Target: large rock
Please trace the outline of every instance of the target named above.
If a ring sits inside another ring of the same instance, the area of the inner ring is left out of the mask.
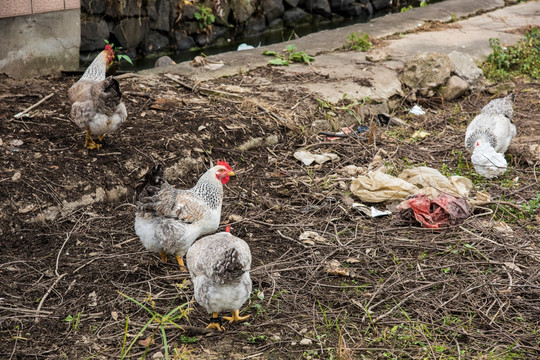
[[[93,20],[87,20],[82,22],[81,23],[81,40],[80,51],[85,51],[102,50],[105,45],[104,39],[109,39],[109,30],[106,20],[100,20],[99,21]]]
[[[266,15],[266,20],[268,24],[270,24],[275,20],[282,17],[282,16],[284,12],[284,8],[283,1],[281,0],[263,0],[263,8],[264,12]]]
[[[165,31],[170,31],[170,6],[169,1],[165,0],[151,0],[147,2],[147,11],[150,18],[149,25],[151,29]]]
[[[96,14],[96,15],[105,13],[105,12],[107,8],[108,1],[106,0],[81,0],[81,10],[83,13],[92,14]]]
[[[223,36],[227,33],[227,28],[219,26],[213,26],[211,31],[208,35],[204,33],[199,34],[195,39],[197,45],[202,46],[200,47],[205,46],[211,44]]]
[[[481,69],[476,65],[472,56],[468,54],[456,51],[453,51],[448,55],[455,67],[455,72],[458,76],[464,80],[470,85],[474,85],[478,83],[483,77],[483,73]]]
[[[253,16],[248,19],[246,25],[245,29],[246,34],[250,35],[257,34],[263,32],[266,28],[266,22],[264,17],[262,16]]]
[[[311,13],[321,15],[325,17],[329,18],[333,15],[332,14],[331,8],[329,3],[328,0],[306,0],[306,10]]]
[[[308,21],[311,16],[303,10],[299,8],[294,8],[292,9],[286,10],[283,16],[283,20],[286,27],[287,26],[293,27],[299,25],[303,22]]]
[[[371,2],[373,6],[376,10],[384,9],[390,7],[392,3],[392,0],[371,0]]]
[[[337,13],[345,17],[350,17],[365,16],[370,17],[373,13],[373,7],[368,0],[354,1],[356,0],[329,0],[330,6],[333,12]]]
[[[144,52],[147,54],[154,53],[159,51],[163,51],[165,49],[169,46],[169,41],[168,37],[154,30],[150,30],[147,34],[144,44]]]
[[[118,40],[121,46],[127,49],[132,49],[137,47],[145,38],[146,34],[148,30],[148,22],[146,18],[128,18],[121,21],[118,25],[114,27],[113,33]]]
[[[113,18],[119,18],[125,16],[138,16],[136,17],[146,16],[146,7],[142,6],[142,1],[140,2],[132,0],[120,1],[112,1],[108,0],[109,5],[106,10],[106,15],[107,15]]]
[[[229,25],[228,21],[229,17],[230,12],[231,14],[231,9],[230,5],[228,1],[218,1],[219,6],[217,5],[216,4],[217,8],[214,12],[215,16],[215,24],[220,25],[227,26]]]
[[[454,70],[454,66],[447,54],[436,53],[423,53],[416,56],[409,60],[402,76],[402,82],[411,89],[436,88],[443,84],[447,81]]]
[[[297,7],[300,2],[300,0],[284,0],[284,4],[286,4],[288,8],[293,8]]]
[[[468,83],[464,80],[457,76],[452,76],[447,82],[441,89],[441,94],[446,101],[451,101],[458,98],[466,92],[469,88]]]
[[[176,43],[177,51],[183,51],[188,50],[196,46],[196,44],[193,38],[184,33],[180,31],[175,31],[175,39]]]
[[[231,10],[235,19],[237,24],[241,24],[247,21],[254,12],[256,10],[253,6],[251,1],[247,0],[232,0],[230,3]]]

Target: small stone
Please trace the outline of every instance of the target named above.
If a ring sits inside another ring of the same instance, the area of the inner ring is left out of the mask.
[[[12,181],[16,181],[20,179],[21,178],[21,174],[20,172],[16,172],[12,177]]]
[[[307,338],[305,338],[301,340],[299,344],[303,346],[308,346],[312,344],[312,340]]]
[[[115,321],[118,320],[118,312],[114,311],[112,311],[111,314],[111,316]]]
[[[270,339],[273,341],[280,341],[281,339],[281,337],[277,335],[273,334],[275,335],[272,335]]]
[[[152,357],[152,359],[156,360],[163,359],[165,358],[163,354],[159,351],[155,353],[154,353]]]
[[[385,61],[391,59],[391,55],[386,51],[383,49],[378,48],[374,48],[372,49],[366,53],[366,58],[368,61],[375,62],[380,62]]]
[[[88,295],[89,301],[90,299],[89,305],[90,307],[94,307],[98,305],[97,300],[97,295],[95,291],[93,291]]]
[[[443,97],[446,101],[451,101],[458,98],[466,92],[469,88],[469,84],[464,80],[457,76],[452,76],[447,82],[445,86],[442,88],[441,93]]]

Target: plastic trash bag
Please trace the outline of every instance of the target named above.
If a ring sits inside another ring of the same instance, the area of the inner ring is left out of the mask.
[[[339,156],[333,153],[315,154],[311,153],[307,151],[298,151],[294,153],[294,157],[299,160],[303,162],[304,164],[308,166],[315,162],[318,164],[322,164],[329,161],[339,160]]]
[[[397,177],[383,173],[379,171],[372,171],[368,172],[367,176],[360,176],[353,180],[351,186],[351,192],[360,199],[365,202],[372,203],[377,203],[389,200],[403,200],[412,195],[419,194],[425,194],[433,198],[442,192],[461,197],[467,197],[472,187],[472,181],[466,178],[459,176],[454,176],[447,178],[435,169],[427,167],[417,167],[405,170]]]
[[[427,196],[422,194],[415,195],[408,199],[400,203],[397,207],[399,211],[397,215],[397,222],[401,224],[411,224],[420,223],[423,227],[430,228],[440,228],[445,226],[461,224],[464,220],[470,216],[471,211],[469,206],[465,200],[445,193],[440,193],[437,197],[432,200]]]
[[[398,177],[403,180],[422,188],[419,192],[433,198],[441,192],[447,193],[454,196],[461,197],[467,197],[473,186],[471,179],[456,175],[448,178],[441,174],[438,170],[428,167],[417,167],[409,169],[403,170]]]

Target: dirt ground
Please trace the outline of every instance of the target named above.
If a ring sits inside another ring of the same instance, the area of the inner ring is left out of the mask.
[[[375,126],[374,142],[363,136],[331,140],[307,130],[315,119],[331,118],[355,123],[350,111],[360,113],[362,105],[321,109],[312,95],[294,91],[279,94],[271,89],[279,82],[310,80],[310,75],[291,77],[281,69],[266,67],[255,71],[269,80],[260,84],[250,72],[202,85],[246,98],[197,94],[164,77],[143,80],[132,77],[120,81],[130,119],[119,131],[105,137],[101,151],[83,150],[84,134],[70,122],[67,90],[77,78],[42,78],[22,82],[0,81],[0,359],[94,359],[143,358],[146,347],[139,341],[155,337],[145,357],[157,359],[164,353],[162,332],[150,312],[159,318],[179,306],[192,308],[187,317],[178,320],[184,331],[166,323],[165,336],[171,358],[182,359],[531,359],[540,357],[540,260],[538,194],[538,167],[517,140],[507,154],[510,170],[498,179],[487,180],[475,175],[463,145],[465,126],[493,96],[488,92],[476,92],[449,104],[436,99],[418,99],[427,112],[423,118],[406,114],[410,104],[404,101],[395,114],[413,125],[409,128]],[[173,261],[162,263],[158,255],[147,252],[134,233],[134,189],[141,176],[156,162],[165,165],[168,180],[179,188],[190,188],[211,163],[226,158],[237,174],[225,187],[222,224],[231,224],[233,233],[249,242],[253,256],[252,275],[254,293],[241,312],[252,317],[245,323],[227,325],[224,334],[204,331],[209,317],[193,300],[191,284]],[[437,230],[395,225],[393,216],[370,219],[351,207],[350,176],[340,170],[347,165],[367,166],[380,149],[385,150],[384,160],[395,172],[419,164],[472,178],[477,189],[491,193],[492,202],[476,209],[463,225]],[[540,85],[516,80],[515,122],[520,136],[538,140]],[[316,153],[335,152],[341,160],[307,167],[292,156],[300,147]],[[51,93],[55,95],[18,121],[12,116]],[[321,235],[311,243],[298,239],[307,230]],[[409,139],[418,128],[431,134],[418,142]],[[328,264],[334,260],[340,271],[328,271]],[[376,119],[367,117],[368,126]]]

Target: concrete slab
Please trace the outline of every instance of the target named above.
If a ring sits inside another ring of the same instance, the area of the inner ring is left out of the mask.
[[[530,2],[508,7],[458,22],[459,28],[405,35],[402,39],[391,41],[386,49],[395,57],[405,59],[412,57],[422,52],[440,52],[448,54],[455,50],[467,53],[478,59],[484,59],[491,51],[489,44],[489,38],[500,38],[501,44],[510,45],[514,44],[522,37],[515,30],[527,25],[535,25],[540,26],[540,2]]]
[[[298,50],[304,50],[310,55],[314,55],[316,59],[310,68],[302,63],[281,68],[290,73],[304,73],[314,71],[326,77],[324,82],[313,81],[308,83],[277,85],[278,89],[289,89],[296,86],[316,97],[333,102],[340,100],[345,95],[360,100],[367,97],[378,102],[382,102],[401,91],[398,74],[408,59],[422,52],[438,52],[449,53],[455,50],[467,53],[480,60],[490,54],[489,38],[499,38],[503,44],[511,45],[516,43],[521,36],[516,30],[526,25],[540,25],[540,2],[531,2],[505,7],[502,0],[448,0],[443,2],[397,14],[391,14],[364,24],[358,24],[338,29],[314,33],[296,40],[245,51],[230,52],[208,57],[214,60],[221,59],[226,65],[217,70],[211,71],[193,67],[187,61],[170,68],[161,68],[142,71],[140,74],[154,75],[166,72],[185,76],[197,82],[204,82],[220,77],[233,75],[259,67],[267,66],[269,58],[261,54],[265,50],[281,51],[289,44],[295,44]],[[399,33],[404,35],[398,39],[389,41],[384,49],[391,55],[392,60],[381,63],[371,63],[366,60],[364,53],[335,51],[344,46],[348,33],[364,31],[377,38]],[[410,32],[427,21],[435,21],[448,22],[453,15],[466,18],[437,31]]]

